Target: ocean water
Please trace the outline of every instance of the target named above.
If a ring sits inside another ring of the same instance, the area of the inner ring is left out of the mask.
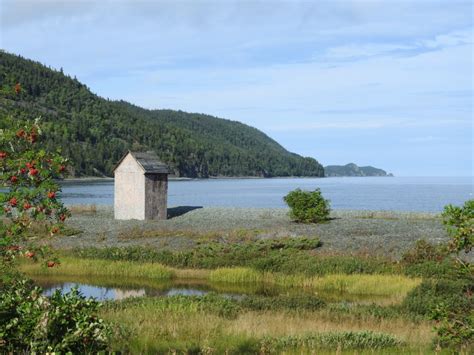
[[[283,178],[261,179],[202,179],[169,181],[168,206],[236,207],[286,208],[283,198],[289,191],[299,188],[306,190],[321,189],[324,197],[330,200],[332,209],[357,210],[380,210],[438,212],[447,204],[462,205],[466,200],[474,198],[474,177],[335,177],[333,178]],[[113,180],[64,182],[62,197],[66,205],[81,204],[113,205]]]

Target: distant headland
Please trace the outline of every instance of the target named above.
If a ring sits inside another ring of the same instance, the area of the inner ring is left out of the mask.
[[[370,166],[366,166],[360,167],[354,163],[350,163],[345,165],[330,165],[324,167],[325,175],[327,177],[336,177],[349,176],[356,177],[379,176],[387,176],[391,177],[394,174],[388,173],[384,170]]]

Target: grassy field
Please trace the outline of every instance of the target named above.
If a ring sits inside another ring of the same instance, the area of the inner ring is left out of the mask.
[[[99,208],[77,208],[69,229],[75,230],[84,225],[82,233],[46,239],[56,248],[62,264],[57,268],[44,268],[28,260],[21,261],[19,267],[24,273],[41,282],[60,283],[72,281],[106,287],[131,287],[155,290],[168,290],[181,284],[205,285],[207,294],[200,296],[180,296],[156,297],[146,293],[144,297],[105,302],[99,315],[114,326],[111,349],[134,353],[271,354],[276,353],[419,354],[440,353],[430,314],[433,305],[444,302],[454,309],[473,310],[472,275],[458,275],[453,261],[435,246],[447,239],[437,216],[429,214],[409,214],[385,212],[337,212],[330,222],[320,225],[299,225],[288,221],[285,213],[276,210],[200,209],[165,221],[146,223],[113,221],[106,210]],[[430,243],[415,244],[417,240],[426,238]],[[441,353],[452,353],[442,347]]]

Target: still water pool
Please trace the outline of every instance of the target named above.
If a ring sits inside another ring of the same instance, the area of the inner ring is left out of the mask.
[[[305,294],[315,296],[328,302],[345,302],[363,304],[369,304],[374,303],[385,304],[393,302],[391,296],[367,295],[350,294],[346,292],[333,291],[329,292],[316,292],[310,289],[300,288],[287,288],[259,283],[253,284],[212,283],[201,280],[175,280],[164,282],[147,282],[147,280],[133,280],[106,278],[89,279],[82,277],[73,279],[59,276],[55,277],[34,277],[35,284],[42,287],[46,296],[52,295],[55,291],[60,290],[62,294],[70,292],[74,288],[78,288],[82,295],[88,298],[92,297],[100,301],[119,300],[135,297],[169,297],[178,295],[187,296],[203,296],[210,293],[218,294],[227,298],[240,299],[248,295],[256,295],[270,297],[281,295],[298,295]]]
[[[459,205],[472,198],[474,193],[474,177],[349,177],[347,178],[285,178],[263,179],[211,179],[179,180],[169,181],[169,206],[235,207],[285,208],[283,197],[290,191],[297,188],[309,190],[320,188],[324,196],[330,200],[333,209],[363,210],[380,210],[437,212],[441,211],[445,205],[450,203]],[[67,182],[63,183],[63,200],[67,205],[82,204],[113,205],[113,180],[93,181]]]

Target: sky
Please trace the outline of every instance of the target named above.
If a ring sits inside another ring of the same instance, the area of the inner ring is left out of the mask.
[[[315,158],[324,165],[354,163],[379,167],[400,176],[473,176],[473,60],[474,10],[472,1],[398,0],[244,1],[211,1],[71,0],[67,1],[25,0],[0,0],[0,48],[41,62],[77,78],[101,96],[112,99],[122,99],[146,108],[167,108],[208,114],[242,122],[260,129],[292,152]]]

